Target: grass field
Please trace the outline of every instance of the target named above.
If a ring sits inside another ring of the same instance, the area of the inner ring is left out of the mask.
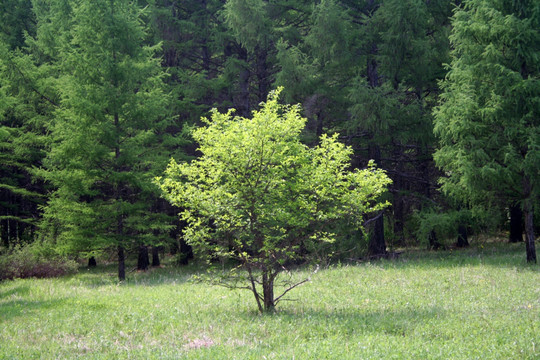
[[[289,301],[280,303],[276,314],[259,316],[251,293],[244,291],[234,291],[189,281],[201,269],[195,265],[182,268],[167,267],[144,273],[129,273],[127,282],[118,285],[113,267],[89,270],[82,268],[78,274],[58,279],[8,281],[0,284],[0,359],[66,359],[77,358],[102,359],[452,359],[540,359],[540,265],[526,265],[523,244],[486,244],[461,251],[426,252],[418,251],[403,254],[399,260],[334,266],[321,270],[312,276],[312,281],[290,292]],[[300,279],[309,275],[306,270],[293,274]]]

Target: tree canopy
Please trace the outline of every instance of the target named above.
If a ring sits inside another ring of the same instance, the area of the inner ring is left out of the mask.
[[[471,0],[466,2],[463,8],[454,14],[452,40],[454,47],[449,73],[442,83],[441,105],[435,110],[435,132],[440,140],[440,148],[435,154],[436,163],[445,170],[447,176],[442,178],[443,190],[472,204],[493,202],[491,206],[497,206],[497,199],[503,198],[520,204],[524,211],[526,226],[527,261],[536,261],[533,215],[535,200],[539,194],[538,181],[540,173],[540,47],[540,5],[524,1],[515,2]]]
[[[307,120],[299,115],[300,108],[296,106],[285,106],[278,104],[278,91],[270,94],[268,101],[250,119],[233,115],[233,109],[224,114],[214,110],[210,119],[204,121],[207,126],[196,129],[193,134],[202,155],[190,163],[170,162],[165,177],[158,180],[168,200],[183,209],[181,217],[188,224],[183,234],[196,250],[237,260],[248,273],[248,283],[261,311],[272,309],[282,296],[274,297],[274,283],[278,275],[292,262],[306,259],[306,250],[321,242],[334,241],[339,234],[339,226],[361,227],[364,214],[378,210],[388,205],[379,198],[391,181],[383,172],[372,165],[367,169],[348,171],[352,149],[338,142],[336,135],[330,137],[323,135],[318,146],[310,148],[300,142],[300,134]],[[262,290],[255,284],[261,284]]]

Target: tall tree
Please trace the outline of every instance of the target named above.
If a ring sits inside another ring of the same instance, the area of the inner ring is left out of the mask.
[[[487,207],[491,198],[494,207],[501,201],[521,204],[525,221],[527,262],[536,262],[535,238],[533,220],[535,201],[539,191],[540,149],[540,2],[525,0],[517,1],[501,0],[497,1],[469,0],[453,16],[453,32],[451,38],[454,47],[449,73],[442,85],[444,92],[441,97],[441,103],[435,112],[435,130],[440,142],[440,147],[435,154],[438,165],[445,170],[447,177],[443,178],[443,189],[450,194],[467,199],[472,204],[482,204]]]
[[[61,102],[50,128],[54,141],[41,174],[56,187],[46,207],[43,231],[67,251],[92,250],[115,246],[118,256],[118,275],[120,280],[125,279],[125,249],[134,242],[147,243],[149,238],[155,237],[155,231],[165,234],[169,226],[161,216],[152,212],[152,206],[156,199],[156,189],[150,180],[165,167],[165,159],[171,155],[164,144],[174,145],[174,139],[166,138],[164,131],[167,125],[167,95],[163,91],[163,72],[156,54],[160,47],[145,45],[147,34],[141,18],[143,12],[134,3],[126,0],[70,1],[71,22],[67,28],[66,42],[59,44],[58,67],[61,74],[58,83]]]
[[[8,49],[7,45],[0,41],[0,225],[2,246],[8,247],[18,242],[32,240],[39,212],[38,206],[43,203],[43,188],[35,180],[32,174],[32,167],[39,165],[42,158],[43,140],[39,127],[43,130],[43,125],[39,120],[39,116],[36,112],[40,104],[39,98],[30,89],[32,84],[27,83],[18,71],[26,65],[28,58],[19,53],[16,54]]]
[[[46,125],[50,118],[57,101],[55,94],[47,89],[48,68],[38,66],[44,62],[30,47],[25,46],[25,38],[35,36],[35,17],[30,0],[3,1],[0,5],[0,161],[0,224],[2,245],[8,247],[16,243],[33,241],[36,230],[36,226],[40,216],[40,206],[44,203],[45,191],[43,182],[37,180],[33,173],[33,168],[40,166],[43,158],[46,141]]]

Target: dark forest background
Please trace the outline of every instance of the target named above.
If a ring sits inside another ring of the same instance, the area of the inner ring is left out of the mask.
[[[162,174],[171,157],[183,162],[199,155],[189,133],[212,108],[224,111],[234,107],[237,115],[249,117],[271,90],[283,85],[283,102],[300,105],[308,123],[302,138],[307,145],[314,146],[322,133],[340,133],[340,141],[354,148],[352,168],[364,168],[371,158],[394,180],[387,196],[392,205],[383,212],[366,217],[367,234],[360,233],[326,251],[336,258],[383,257],[405,247],[442,248],[467,246],[471,234],[503,232],[510,242],[523,242],[524,223],[532,229],[538,205],[539,147],[540,6],[537,1],[365,0],[169,0],[129,1],[121,0],[1,0],[0,7],[0,223],[2,252],[32,243],[42,254],[68,256],[101,261],[136,256],[140,270],[152,265],[159,265],[162,253],[173,253],[181,264],[193,256],[189,245],[184,242],[178,210],[163,200],[153,179]],[[479,121],[474,125],[464,110],[468,103],[459,96],[470,89]],[[478,158],[456,168],[450,160],[460,158],[460,153],[448,150],[455,145]],[[509,77],[496,77],[513,69],[525,83],[515,88]],[[528,145],[495,157],[490,154],[520,141]],[[482,138],[483,131],[500,128],[504,137]],[[492,81],[486,88],[475,85],[481,79]],[[470,136],[465,146],[458,140]]]

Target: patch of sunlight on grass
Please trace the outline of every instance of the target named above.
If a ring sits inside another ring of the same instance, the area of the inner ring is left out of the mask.
[[[184,268],[167,267],[144,273],[129,272],[126,283],[120,284],[110,269],[81,270],[79,274],[57,279],[27,279],[0,283],[0,359],[63,359],[72,358],[95,359],[127,358],[138,359],[322,359],[540,359],[540,276],[539,265],[525,265],[522,249],[512,245],[486,244],[482,247],[458,251],[405,253],[400,260],[355,264],[341,264],[322,269],[312,276],[312,281],[292,291],[287,301],[281,302],[275,315],[259,315],[250,292],[230,290],[190,281],[202,268],[195,266]],[[310,275],[307,270],[297,270],[293,275],[300,280]]]

